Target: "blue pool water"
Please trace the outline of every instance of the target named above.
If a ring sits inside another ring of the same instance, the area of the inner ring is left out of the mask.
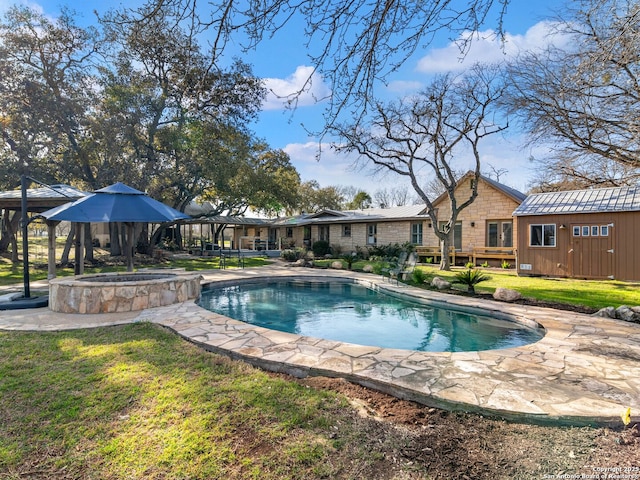
[[[338,341],[380,347],[435,352],[447,351],[452,352],[485,350],[515,347],[535,342],[544,336],[542,330],[528,327],[512,321],[482,316],[480,310],[475,314],[432,306],[378,292],[353,283],[282,281],[242,284],[217,288],[209,287],[203,289],[199,304],[204,308],[244,322],[275,330]]]

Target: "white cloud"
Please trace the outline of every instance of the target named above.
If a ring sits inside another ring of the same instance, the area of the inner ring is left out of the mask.
[[[0,0],[0,15],[4,15],[8,11],[10,7],[15,6],[21,6],[28,7],[40,13],[44,13],[44,10],[40,4],[33,2],[29,0]]]
[[[417,81],[408,81],[396,80],[388,83],[387,90],[391,92],[403,94],[416,91],[422,88],[425,85],[421,82]]]
[[[302,181],[316,180],[321,187],[336,186],[354,186],[362,189],[372,194],[380,188],[397,186],[408,182],[404,178],[392,173],[384,175],[372,175],[371,169],[365,168],[356,168],[357,154],[349,155],[337,152],[325,143],[321,144],[312,141],[304,143],[293,143],[286,145],[283,150],[290,156],[292,163],[300,174]]]
[[[475,63],[494,63],[509,59],[521,52],[542,49],[551,44],[559,46],[566,42],[567,38],[557,33],[555,28],[557,24],[547,21],[543,21],[534,25],[523,35],[506,34],[503,43],[493,30],[488,30],[481,32],[466,32],[462,34],[458,41],[451,42],[446,47],[433,50],[418,61],[416,70],[422,73],[443,73],[451,71],[460,71]],[[470,40],[470,46],[466,54],[461,53],[459,46],[464,40]]]
[[[281,110],[291,106],[313,106],[330,96],[331,92],[330,88],[326,85],[321,75],[314,71],[314,68],[310,66],[298,66],[293,74],[284,79],[274,78],[264,78],[264,84],[268,91],[267,97],[263,105],[263,110]]]

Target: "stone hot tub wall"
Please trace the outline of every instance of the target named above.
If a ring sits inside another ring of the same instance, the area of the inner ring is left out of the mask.
[[[202,278],[200,274],[186,273],[112,273],[89,275],[53,279],[49,283],[49,308],[53,311],[65,313],[82,313],[86,314],[122,312],[133,311],[179,303],[200,297]]]

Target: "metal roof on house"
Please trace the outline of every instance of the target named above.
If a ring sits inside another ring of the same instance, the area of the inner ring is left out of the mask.
[[[529,195],[526,199],[514,212],[514,216],[557,214],[590,213],[617,212],[626,211],[640,211],[640,186],[619,187],[542,193]]]
[[[526,199],[527,195],[513,188],[506,185],[500,183],[486,176],[480,175],[481,179],[491,185],[498,190],[510,196],[515,200],[522,202]]]
[[[273,225],[289,226],[293,226],[326,223],[344,223],[378,221],[389,221],[414,218],[422,216],[426,216],[424,212],[426,208],[424,205],[410,205],[406,206],[385,208],[374,208],[358,210],[350,210],[338,212],[331,210],[322,211],[309,214],[303,214],[289,217],[274,219]]]

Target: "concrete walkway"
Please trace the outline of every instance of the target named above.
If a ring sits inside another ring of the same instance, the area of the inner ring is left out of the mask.
[[[205,310],[190,302],[132,313],[91,315],[54,313],[47,309],[0,311],[0,329],[46,331],[104,326],[144,321],[160,324],[208,350],[225,354],[269,370],[288,373],[296,376],[321,375],[343,378],[402,398],[445,409],[466,411],[531,423],[557,423],[577,425],[598,424],[620,425],[620,415],[625,408],[632,407],[632,417],[640,412],[640,325],[538,307],[526,307],[485,300],[448,295],[384,282],[379,276],[341,271],[270,266],[255,269],[210,271],[203,274],[205,283],[235,279],[284,276],[308,277],[312,276],[349,277],[375,288],[385,289],[443,302],[510,314],[526,322],[536,321],[544,327],[547,335],[536,343],[512,349],[456,353],[429,353],[356,345],[284,333],[253,326]]]

